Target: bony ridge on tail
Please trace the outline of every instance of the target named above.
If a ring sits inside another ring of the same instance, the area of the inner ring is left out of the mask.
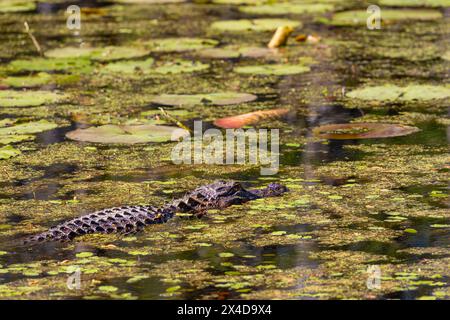
[[[164,223],[178,213],[191,213],[194,215],[200,215],[209,209],[221,209],[233,205],[241,204],[253,200],[268,197],[278,196],[288,191],[286,187],[277,183],[271,183],[264,189],[246,190],[239,182],[231,181],[217,181],[211,184],[201,186],[181,198],[175,200],[160,207],[148,206],[127,206],[111,208],[98,211],[78,217],[55,226],[42,233],[28,237],[22,242],[25,244],[32,244],[49,241],[68,241],[78,236],[94,233],[117,233],[126,234],[138,232],[143,229],[146,225]]]

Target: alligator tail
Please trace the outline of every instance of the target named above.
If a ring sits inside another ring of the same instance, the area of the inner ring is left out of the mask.
[[[174,215],[174,211],[167,208],[157,208],[150,206],[126,206],[106,209],[85,215],[65,222],[55,226],[42,233],[31,236],[23,240],[23,244],[27,245],[52,241],[68,241],[78,236],[94,233],[116,233],[127,234],[134,233],[141,230],[145,226],[151,224],[164,223]]]

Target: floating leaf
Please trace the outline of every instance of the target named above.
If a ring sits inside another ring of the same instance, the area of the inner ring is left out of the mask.
[[[166,289],[166,292],[171,293],[178,291],[180,288],[181,290],[181,286],[172,286],[174,287],[170,287]]]
[[[0,144],[7,144],[14,143],[18,142],[25,141],[33,140],[35,137],[31,135],[0,135]]]
[[[214,47],[219,43],[217,40],[200,38],[193,38],[184,37],[180,38],[171,38],[153,39],[149,41],[144,42],[144,45],[152,51],[159,52],[179,52],[186,51],[195,50]]]
[[[15,142],[18,142],[26,140],[33,140],[34,136],[28,134],[41,132],[43,131],[50,130],[57,127],[57,124],[49,122],[45,120],[39,120],[41,121],[23,123],[12,126],[0,128],[0,144],[7,144]]]
[[[152,73],[151,67],[154,62],[154,58],[149,58],[143,61],[122,61],[108,64],[103,67],[101,71],[104,73],[133,74],[146,73]]]
[[[0,147],[0,160],[5,159],[6,159],[17,156],[17,155],[21,154],[20,150],[18,150],[13,147],[9,145],[2,147]]]
[[[0,13],[5,13],[24,12],[33,11],[36,9],[36,5],[34,1],[22,0],[2,0],[0,3]]]
[[[253,5],[262,4],[267,2],[267,0],[212,0],[212,3],[219,4],[239,5],[247,4],[248,5]]]
[[[69,139],[86,142],[113,144],[129,144],[155,142],[165,142],[173,140],[177,140],[181,137],[189,134],[189,132],[179,128],[175,127],[151,125],[121,125],[105,125],[97,127],[92,127],[85,129],[78,129],[65,134]]]
[[[90,58],[94,60],[101,61],[108,61],[125,59],[138,58],[146,56],[150,53],[148,50],[142,48],[134,47],[130,47],[108,46],[108,47],[96,49],[90,54]]]
[[[45,91],[24,91],[4,90],[0,90],[0,107],[15,107],[38,106],[44,104],[49,104],[58,102],[66,98],[66,95],[61,94],[53,92]]]
[[[113,2],[120,3],[142,4],[160,4],[177,3],[181,3],[187,1],[185,0],[113,0]]]
[[[270,110],[262,110],[244,114],[218,119],[214,121],[214,125],[222,128],[229,129],[235,128],[235,129],[244,127],[245,126],[255,124],[264,120],[271,119],[276,119],[281,117],[285,115],[289,112],[289,109],[274,109]]]
[[[45,56],[49,58],[71,58],[69,59],[78,58],[85,58],[89,57],[96,48],[86,47],[64,47],[62,48],[57,48],[48,50],[45,52]]]
[[[446,7],[450,6],[450,4],[448,0],[380,0],[378,1],[379,5],[397,7]]]
[[[419,129],[415,127],[394,124],[372,123],[352,123],[348,124],[332,124],[320,126],[313,129],[313,134],[318,137],[324,139],[344,140],[349,139],[359,139],[382,138],[394,137],[408,135],[419,131]]]
[[[94,255],[92,252],[79,252],[81,253],[77,253],[76,256],[78,258],[86,258],[90,257]]]
[[[303,73],[310,72],[310,67],[302,65],[278,64],[268,64],[266,65],[244,66],[235,68],[234,71],[238,73],[244,74],[263,75],[290,75]]]
[[[168,62],[155,68],[154,71],[155,73],[166,74],[172,74],[187,73],[199,71],[204,70],[209,68],[209,64],[204,64],[200,62],[195,61],[183,60],[177,60]]]
[[[435,10],[395,10],[383,9],[381,16],[382,22],[386,23],[390,23],[399,21],[416,20],[428,20],[433,21],[439,19],[443,17],[439,11]],[[351,11],[339,12],[333,15],[332,19],[329,22],[330,24],[338,26],[343,26],[366,25],[369,15],[366,10],[353,10]]]
[[[243,12],[248,14],[271,15],[284,15],[293,14],[316,13],[321,13],[333,10],[334,8],[333,4],[310,3],[306,4],[290,3],[276,3],[272,4],[255,6],[242,6],[238,9]]]
[[[226,105],[243,103],[253,101],[258,97],[252,94],[231,92],[224,92],[222,93],[201,94],[187,95],[165,94],[156,97],[150,102],[157,104],[172,106],[182,106],[205,105]]]
[[[410,228],[408,228],[404,230],[406,233],[416,234],[417,232],[417,230]]]
[[[284,231],[275,231],[271,233],[271,235],[276,236],[282,236],[286,234],[288,232]]]
[[[198,55],[205,58],[218,59],[230,59],[242,57],[245,58],[260,58],[264,57],[275,56],[276,52],[277,51],[269,48],[259,47],[241,47],[239,48],[235,46],[228,46],[221,48],[211,48],[202,50],[198,52]]]
[[[280,26],[289,26],[293,28],[301,26],[301,22],[297,21],[285,19],[255,19],[251,20],[245,19],[239,20],[233,20],[217,21],[212,24],[211,28],[219,31],[228,32],[254,31],[272,31],[276,30]]]
[[[219,255],[219,257],[223,258],[227,258],[235,256],[233,255],[235,254],[228,252],[225,252],[217,254]]]
[[[75,71],[78,73],[84,73],[88,72],[92,70],[90,61],[86,59],[78,58],[54,58],[50,59],[42,58],[33,58],[26,60],[14,60],[7,66],[7,70],[11,72],[32,71],[63,71],[70,72]]]
[[[103,292],[109,293],[118,291],[118,288],[114,286],[102,286],[98,287],[99,290]]]
[[[446,86],[430,85],[410,85],[403,87],[392,85],[385,85],[383,86],[373,86],[354,90],[346,94],[347,97],[365,100],[390,101],[404,101],[425,100],[444,99],[450,97],[450,87]]]

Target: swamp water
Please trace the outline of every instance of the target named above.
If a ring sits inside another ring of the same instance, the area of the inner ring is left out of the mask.
[[[449,155],[449,2],[436,0],[437,8],[403,8],[401,0],[392,8],[379,3],[388,18],[379,31],[366,28],[366,1],[317,1],[315,5],[281,4],[264,5],[249,1],[192,1],[129,4],[136,1],[81,1],[81,30],[67,29],[65,9],[74,2],[25,0],[0,4],[0,292],[1,299],[186,299],[449,299],[450,219],[448,200]],[[171,124],[163,117],[156,117],[161,94],[204,94],[220,92],[254,94],[257,100],[222,105],[207,97],[191,104],[184,101],[163,108],[190,128],[196,119],[211,127],[215,119],[266,109],[287,108],[290,114],[281,119],[266,119],[254,125],[258,128],[280,128],[280,169],[275,176],[261,176],[258,165],[174,165],[170,159],[175,142],[153,142],[133,144],[106,144],[71,141],[64,134],[75,129],[108,124]],[[146,227],[145,231],[132,236],[88,235],[70,243],[50,243],[28,248],[14,244],[25,235],[41,232],[56,223],[103,208],[131,204],[161,204],[214,179],[235,179],[250,187],[262,187],[273,181],[284,183],[291,190],[285,196],[254,201],[222,210],[212,210],[202,219],[173,219],[165,224]],[[313,129],[326,124],[385,123],[416,127],[420,130],[400,137],[358,139],[361,128],[347,133],[356,135],[354,139],[324,139],[313,135]],[[264,49],[277,25],[292,25],[296,28],[286,47],[271,51]],[[22,24],[26,21],[47,57],[40,58]],[[320,42],[296,42],[293,37],[303,34],[320,35]],[[22,89],[35,93],[25,98]],[[79,48],[100,47],[97,52]]]

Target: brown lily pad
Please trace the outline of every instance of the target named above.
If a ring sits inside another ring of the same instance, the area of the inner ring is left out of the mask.
[[[383,138],[402,136],[408,135],[419,131],[419,129],[415,127],[396,124],[372,123],[351,123],[349,124],[332,124],[320,126],[313,129],[313,134],[317,137],[325,139],[342,140],[362,139]]]

